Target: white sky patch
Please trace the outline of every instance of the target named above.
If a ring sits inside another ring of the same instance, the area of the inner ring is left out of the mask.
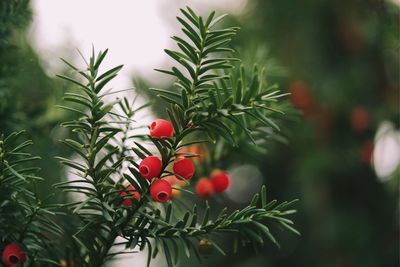
[[[68,59],[74,58],[73,63],[82,64],[79,60],[76,52],[76,48],[80,49],[85,56],[90,55],[92,44],[99,50],[110,49],[105,66],[109,67],[121,64],[125,65],[121,73],[118,84],[123,87],[129,87],[131,74],[162,78],[162,76],[153,71],[154,68],[161,67],[169,60],[163,49],[171,46],[172,42],[169,37],[177,33],[175,18],[179,13],[179,8],[189,5],[203,14],[215,9],[222,10],[221,12],[236,13],[243,9],[246,2],[242,0],[194,1],[159,0],[131,1],[125,0],[117,1],[95,0],[63,0],[53,1],[33,0],[33,21],[30,31],[32,44],[44,60],[48,73],[52,76],[60,70],[61,63],[59,58],[64,57]]]

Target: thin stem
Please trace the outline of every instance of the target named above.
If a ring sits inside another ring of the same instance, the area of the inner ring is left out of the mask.
[[[24,227],[21,232],[20,235],[19,239],[19,243],[23,243],[22,242],[29,227],[29,226],[32,222],[37,213],[40,208],[39,207],[35,207],[33,212],[29,215],[28,220],[24,226]]]
[[[4,162],[5,152],[4,145],[3,136],[1,136],[0,141],[0,185],[1,183],[4,178],[4,164],[5,166]]]
[[[92,266],[103,266],[103,265],[106,261],[107,256],[109,251],[113,245],[116,238],[117,238],[118,234],[116,234],[113,230],[112,232],[107,240],[106,245],[103,247],[98,255],[98,256],[93,257],[96,259],[97,263],[96,263]]]

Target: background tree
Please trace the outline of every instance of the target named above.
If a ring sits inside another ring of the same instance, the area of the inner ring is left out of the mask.
[[[251,162],[260,168],[265,181],[273,188],[272,194],[279,198],[299,198],[303,200],[300,205],[305,212],[297,215],[303,235],[300,239],[291,239],[278,251],[268,245],[258,257],[232,256],[229,263],[224,259],[215,259],[214,263],[208,262],[209,266],[228,264],[235,266],[394,266],[398,265],[398,217],[397,206],[399,174],[398,168],[389,178],[378,178],[371,162],[375,134],[381,122],[390,121],[399,130],[399,56],[399,7],[389,1],[351,1],[344,3],[328,0],[324,1],[248,1],[245,8],[234,20],[245,29],[233,41],[244,62],[250,61],[277,71],[275,77],[268,77],[270,81],[279,81],[285,92],[290,92],[292,104],[301,115],[303,121],[289,120],[296,123],[296,132],[286,131],[284,122],[282,131],[290,141],[288,146],[278,143],[267,146],[269,153],[256,159],[239,157],[238,162]],[[231,157],[222,159],[219,164],[228,168],[236,162],[233,152]],[[286,73],[275,67],[276,63],[286,67]],[[285,109],[287,115],[296,112]],[[275,72],[266,72],[269,76]],[[293,116],[284,116],[287,120]]]
[[[55,107],[56,102],[68,88],[64,88],[59,80],[47,76],[42,66],[41,60],[32,48],[26,35],[31,17],[30,0],[7,0],[0,3],[0,111],[0,128],[3,134],[9,134],[14,131],[26,130],[29,138],[36,143],[33,154],[39,154],[44,160],[36,163],[43,170],[42,174],[46,180],[56,182],[65,175],[59,168],[53,168],[57,163],[54,157],[64,153],[56,140],[66,137],[66,133],[55,128],[59,120],[66,117],[66,113],[59,110]],[[41,193],[46,194],[52,190],[51,182],[44,184],[37,190]]]
[[[237,46],[248,52],[250,58],[266,61],[257,51],[263,49],[255,44],[267,43],[269,52],[287,69],[288,75],[281,83],[291,94],[292,103],[303,114],[303,121],[296,124],[296,132],[286,132],[289,137],[290,145],[273,144],[260,167],[269,186],[275,189],[271,192],[278,198],[296,197],[303,200],[297,217],[302,238],[288,241],[279,252],[272,248],[266,248],[258,258],[232,257],[228,264],[235,266],[393,266],[399,265],[398,254],[399,245],[398,234],[398,192],[399,172],[398,168],[385,182],[377,176],[371,163],[371,154],[375,136],[381,121],[390,121],[399,130],[399,22],[399,7],[387,1],[349,1],[345,3],[327,0],[323,1],[248,1],[245,11],[236,20],[247,31],[234,40]],[[223,261],[217,260],[212,266],[219,266]]]

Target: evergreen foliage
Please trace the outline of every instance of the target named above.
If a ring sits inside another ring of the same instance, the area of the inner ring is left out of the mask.
[[[260,81],[261,74],[255,66],[249,81],[246,77],[244,66],[240,67],[239,75],[235,74],[233,62],[239,60],[230,56],[231,50],[227,46],[238,28],[215,29],[215,25],[225,16],[214,18],[214,11],[205,20],[188,8],[182,11],[183,17],[178,19],[182,26],[186,39],[174,36],[180,51],[165,50],[167,54],[176,60],[182,67],[159,71],[176,77],[176,86],[181,90],[176,92],[153,88],[168,105],[167,112],[174,128],[174,137],[167,139],[158,139],[145,135],[131,135],[131,130],[137,127],[134,117],[136,112],[148,106],[148,104],[134,108],[135,101],[124,97],[108,103],[107,98],[114,93],[107,90],[108,83],[116,77],[123,66],[119,65],[104,72],[100,70],[109,50],[96,54],[94,50],[89,60],[85,60],[86,65],[82,70],[63,59],[76,75],[72,77],[63,75],[57,75],[78,89],[64,94],[64,99],[68,104],[58,106],[76,114],[78,119],[63,122],[62,126],[70,130],[73,137],[61,141],[77,155],[76,159],[58,157],[59,161],[77,178],[55,184],[55,188],[74,194],[73,201],[61,205],[62,209],[68,209],[70,215],[71,223],[63,236],[66,241],[72,228],[76,228],[68,245],[68,253],[62,253],[67,261],[79,266],[99,266],[118,255],[137,252],[148,248],[148,264],[161,250],[165,255],[168,266],[176,265],[181,249],[188,258],[194,255],[201,261],[201,257],[197,245],[200,240],[210,240],[213,247],[225,255],[225,251],[212,240],[215,234],[228,233],[234,237],[234,252],[241,245],[251,244],[257,251],[268,240],[278,245],[275,235],[270,231],[270,225],[275,224],[291,232],[299,234],[293,227],[293,223],[287,216],[296,212],[291,207],[295,201],[278,203],[274,200],[267,202],[265,186],[244,209],[231,212],[224,208],[217,217],[211,218],[209,205],[201,215],[196,206],[181,217],[176,213],[172,203],[160,204],[153,201],[148,192],[153,181],[145,180],[140,174],[138,162],[147,156],[156,155],[162,159],[162,169],[159,179],[172,174],[169,167],[175,158],[196,156],[179,151],[189,145],[223,139],[232,145],[237,145],[236,135],[242,133],[255,143],[264,137],[256,132],[262,126],[278,131],[279,127],[270,117],[271,112],[278,112],[273,105],[282,96],[275,86],[267,86]],[[24,183],[38,179],[35,168],[17,169],[17,165],[37,158],[17,152],[31,142],[25,142],[13,148],[8,143],[19,134],[13,134],[3,141],[0,188],[4,188],[10,193],[2,195],[5,205],[17,194],[27,195],[17,203],[16,212],[23,213],[28,221],[22,231],[12,235],[2,235],[3,242],[20,242],[27,249],[32,265],[41,266],[40,260],[55,264],[51,255],[50,241],[63,234],[59,226],[47,216],[53,216],[55,206],[43,204]],[[141,196],[140,201],[130,196],[119,197],[127,185],[131,183]],[[209,139],[192,141],[191,137],[204,132]],[[135,204],[129,208],[121,205],[123,200],[129,198]],[[31,247],[30,240],[37,240],[36,247]],[[0,231],[4,232],[14,228],[9,225]],[[128,141],[134,143],[134,147],[128,147]],[[117,237],[123,237],[123,242],[116,241]],[[13,211],[6,216],[17,216]],[[259,123],[255,125],[250,120],[255,120]],[[192,193],[182,189],[186,193]]]
[[[40,200],[36,192],[36,188],[44,180],[38,176],[39,169],[30,165],[30,162],[40,159],[25,152],[26,148],[32,144],[31,140],[19,141],[24,132],[20,132],[15,132],[5,137],[0,137],[0,230],[1,242],[0,249],[3,250],[8,243],[16,243],[23,246],[28,252],[28,258],[27,265],[32,264],[40,265],[46,263],[51,263],[58,264],[58,260],[54,257],[52,245],[64,233],[58,225],[54,223],[55,216],[59,214],[57,205],[49,204],[49,197]]]
[[[232,145],[236,144],[233,127],[236,126],[247,135],[249,139],[255,142],[251,132],[261,128],[248,130],[249,118],[258,121],[263,126],[272,127],[279,132],[279,127],[269,118],[270,112],[279,112],[270,104],[286,94],[280,94],[276,85],[268,86],[263,83],[263,69],[260,73],[256,65],[251,73],[249,81],[244,66],[240,66],[239,74],[230,70],[234,67],[233,62],[240,60],[231,56],[233,50],[227,46],[238,30],[237,26],[223,29],[214,29],[218,22],[222,20],[225,15],[214,18],[214,11],[204,20],[189,9],[181,10],[184,18],[176,17],[182,26],[182,30],[186,38],[175,36],[171,38],[176,41],[180,51],[164,50],[167,54],[175,60],[182,68],[174,67],[170,70],[157,70],[177,78],[175,85],[180,88],[180,92],[152,88],[152,90],[158,92],[160,97],[174,106],[168,114],[172,122],[175,122],[175,130],[180,132],[182,127],[189,125],[203,129],[214,142],[219,135]]]

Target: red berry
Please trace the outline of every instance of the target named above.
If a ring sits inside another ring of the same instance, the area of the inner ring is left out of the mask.
[[[369,115],[368,110],[361,106],[358,106],[353,109],[351,113],[351,119],[350,117],[351,125],[352,127],[355,132],[361,133],[368,129],[369,123]]]
[[[2,256],[2,260],[5,265],[5,266],[9,267],[18,265],[22,265],[26,260],[26,255],[22,248],[17,245],[13,243],[12,243],[8,245],[7,245],[4,250]]]
[[[138,201],[140,201],[140,193],[136,190],[134,186],[130,185],[125,190],[120,193],[120,197],[125,200],[123,200],[123,205],[126,206],[130,206],[133,204],[132,197]],[[128,191],[131,196],[125,197],[128,193]]]
[[[196,193],[197,195],[202,198],[208,198],[212,196],[215,193],[213,185],[210,180],[205,177],[201,177],[203,178],[200,178],[196,185],[196,189],[195,187]]]
[[[229,187],[230,183],[230,178],[229,174],[221,170],[217,169],[211,173],[211,179],[210,177],[211,182],[213,185],[215,192],[222,192],[224,191]]]
[[[158,176],[160,174],[162,167],[162,163],[160,159],[158,157],[154,156],[150,156],[143,159],[139,166],[139,170],[142,177],[146,179],[151,179]]]
[[[152,183],[150,187],[150,194],[153,199],[154,200],[158,202],[164,202],[168,201],[171,197],[172,192],[172,188],[171,184],[167,181],[163,179],[161,179]]]
[[[299,109],[306,113],[307,116],[312,110],[314,103],[311,91],[307,84],[301,81],[294,81],[289,87],[290,96],[289,97],[294,106]]]
[[[182,177],[187,180],[191,179],[193,177],[195,170],[193,162],[190,159],[186,158],[179,158],[181,159],[176,159],[174,163],[173,168],[174,173]]]
[[[174,130],[172,125],[170,122],[163,119],[158,119],[154,121],[153,121],[150,126],[150,136],[154,138],[170,138],[173,136]]]

